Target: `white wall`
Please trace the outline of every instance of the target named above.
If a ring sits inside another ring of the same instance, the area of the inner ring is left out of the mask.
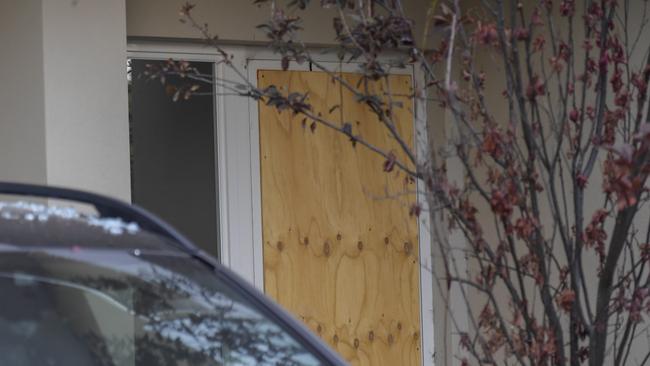
[[[54,185],[61,185],[104,193],[126,200],[130,198],[128,112],[126,68],[126,13],[124,0],[43,0],[43,30],[46,146],[47,166],[47,183]]]
[[[0,76],[3,86],[0,91],[0,180],[52,184],[85,189],[128,200],[130,196],[128,119],[126,68],[126,19],[125,0],[8,0],[0,2],[0,45],[3,51],[3,60]]]
[[[46,178],[45,143],[43,93],[41,0],[8,0],[0,2],[0,47],[2,47],[2,67],[0,67],[0,79],[2,83],[0,90],[0,180],[5,181],[36,182],[43,183]]]

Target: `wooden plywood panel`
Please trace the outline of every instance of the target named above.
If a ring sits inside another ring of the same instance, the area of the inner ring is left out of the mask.
[[[417,221],[408,215],[409,207],[415,196],[402,194],[415,188],[413,183],[407,183],[403,174],[396,172],[387,174],[382,171],[383,159],[361,147],[353,148],[345,136],[320,126],[312,133],[309,127],[302,127],[301,119],[260,104],[260,144],[265,291],[303,321],[354,365],[419,365],[421,360],[420,341],[420,315],[418,241]],[[394,150],[399,157],[403,157],[396,142],[391,139],[365,106],[359,105],[351,94],[345,91],[325,74],[317,72],[258,71],[258,83],[260,87],[275,85],[289,91],[308,91],[316,112],[335,122],[351,122],[355,131],[373,144]],[[394,110],[399,130],[412,143],[413,118],[410,109],[405,107]],[[394,76],[389,83],[392,93],[409,94],[411,86],[410,76]],[[345,79],[356,86],[359,75],[343,74]],[[328,108],[340,103],[343,108],[330,112]],[[399,198],[386,199],[387,193]]]

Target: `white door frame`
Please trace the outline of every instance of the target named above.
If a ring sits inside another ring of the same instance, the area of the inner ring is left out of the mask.
[[[224,94],[222,88],[215,86],[215,144],[216,180],[218,185],[220,261],[263,292],[263,255],[259,145],[258,103],[249,98]],[[434,360],[433,297],[432,244],[429,215],[421,215],[419,222],[420,271],[421,347],[423,364],[431,364]],[[168,42],[129,42],[127,46],[128,58],[153,59],[162,60],[171,58],[192,61],[217,62],[222,58],[215,50],[202,45]],[[225,46],[226,51],[232,56],[231,61],[236,68],[243,71],[252,85],[257,85],[257,71],[261,69],[281,69],[280,57],[267,48],[248,46]],[[416,150],[420,156],[427,152],[426,117],[426,103],[416,100],[414,108],[414,123]],[[319,55],[319,61],[343,72],[359,71],[354,64],[341,64],[334,54]],[[237,74],[222,63],[217,63],[214,72],[219,79],[240,80]],[[412,75],[414,81],[423,80],[422,72],[414,68],[394,71],[395,73]],[[310,71],[309,65],[292,63],[290,70]],[[418,201],[426,207],[425,197],[418,195]]]

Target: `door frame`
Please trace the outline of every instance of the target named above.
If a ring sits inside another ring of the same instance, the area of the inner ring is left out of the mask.
[[[215,86],[214,131],[218,213],[219,247],[220,261],[263,292],[264,282],[261,201],[261,186],[259,144],[259,120],[258,103],[249,98],[224,94],[222,88]],[[421,215],[418,219],[420,271],[420,320],[422,364],[434,363],[434,330],[433,295],[434,277],[432,268],[432,236],[429,230],[431,226],[429,215]],[[220,78],[238,80],[238,75],[224,65],[218,52],[204,45],[169,41],[138,41],[127,42],[127,57],[132,58],[164,60],[171,58],[215,63],[214,74]],[[282,70],[280,57],[267,48],[256,46],[224,46],[225,50],[232,55],[231,63],[240,70],[244,70],[249,82],[257,86],[257,70]],[[414,132],[415,150],[419,157],[427,152],[426,133],[426,102],[416,100],[414,104]],[[355,64],[341,63],[334,54],[319,54],[317,61],[334,67],[337,72],[358,72]],[[414,85],[420,80],[424,80],[424,73],[413,66],[402,70],[395,70],[395,74],[411,75]],[[291,63],[289,71],[310,71],[310,65]],[[426,207],[426,202],[420,182],[417,182],[418,202]]]

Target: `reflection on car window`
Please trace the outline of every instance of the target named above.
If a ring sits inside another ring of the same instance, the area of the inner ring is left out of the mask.
[[[183,255],[161,251],[136,253],[116,250],[84,249],[44,249],[30,252],[5,250],[0,251],[0,291],[4,299],[0,305],[0,365],[109,365],[113,366],[178,365],[320,365],[320,360],[281,326],[264,316],[242,297],[219,281],[206,267]]]

